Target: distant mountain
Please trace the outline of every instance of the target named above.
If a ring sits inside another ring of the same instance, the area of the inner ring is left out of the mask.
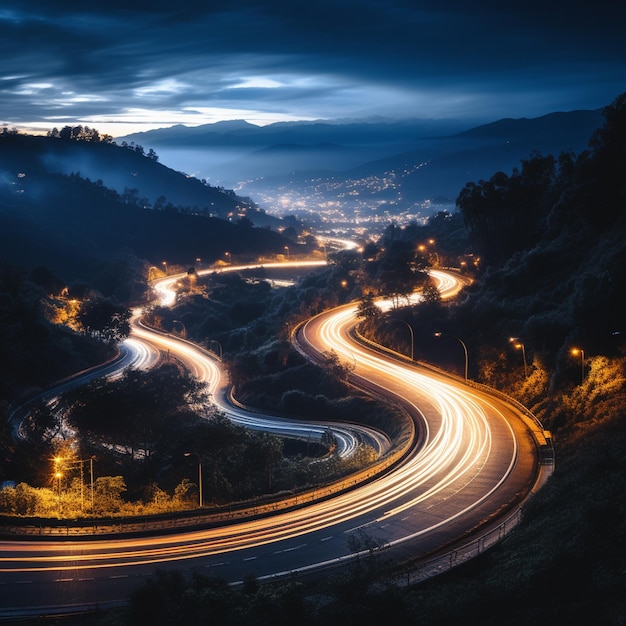
[[[170,127],[137,133],[117,138],[115,143],[138,143],[149,146],[170,144],[177,145],[185,145],[196,142],[200,136],[209,140],[215,135],[227,135],[231,133],[239,133],[248,131],[252,134],[262,127],[251,124],[243,120],[224,121],[193,127],[189,127],[180,124]]]
[[[294,193],[303,199],[319,198],[321,204],[349,193],[355,207],[362,209],[368,198],[374,198],[373,211],[381,199],[385,211],[398,213],[433,200],[453,205],[459,192],[467,182],[489,177],[497,170],[509,172],[535,151],[543,153],[578,152],[585,149],[594,130],[602,125],[602,110],[559,112],[532,119],[505,119],[467,129],[456,122],[429,120],[387,120],[349,121],[332,123],[326,121],[278,123],[260,127],[240,121],[211,124],[193,128],[179,126],[125,137],[157,150],[165,161],[210,181],[234,188],[262,203],[269,214],[280,209],[277,198]],[[373,185],[371,176],[379,182]]]
[[[420,137],[436,135],[445,135],[463,130],[464,126],[458,122],[439,120],[378,120],[334,122],[324,121],[280,122],[264,126],[255,126],[242,121],[222,122],[195,127],[176,126],[117,138],[117,142],[135,142],[157,151],[170,166],[187,172],[216,184],[233,187],[242,180],[264,176],[287,175],[294,171],[317,169],[339,171],[355,167],[368,161],[408,151],[419,145]],[[259,151],[266,151],[269,161],[263,161]],[[287,156],[284,146],[292,146],[291,154]],[[276,159],[276,151],[281,151],[284,158]]]
[[[454,202],[462,187],[469,182],[490,178],[497,171],[509,173],[535,152],[557,155],[564,151],[578,153],[587,148],[589,141],[595,130],[603,124],[602,109],[590,111],[576,111],[564,113],[554,113],[534,119],[506,119],[477,127],[449,137],[424,140],[420,149],[364,165],[347,173],[352,177],[361,177],[365,175],[381,175],[385,172],[406,172],[397,182],[399,192],[409,202],[417,202],[436,197]],[[424,164],[416,169],[415,164]]]
[[[147,147],[160,148],[168,146],[173,148],[192,147],[210,148],[216,146],[244,146],[248,148],[266,147],[275,144],[297,144],[312,145],[326,143],[352,145],[393,144],[404,144],[424,136],[447,134],[461,131],[465,125],[457,121],[441,120],[422,120],[418,119],[396,120],[382,118],[382,120],[334,122],[323,120],[313,121],[279,122],[263,126],[254,125],[242,120],[226,121],[192,127],[178,125],[168,128],[147,131],[117,138],[116,142],[138,142]]]

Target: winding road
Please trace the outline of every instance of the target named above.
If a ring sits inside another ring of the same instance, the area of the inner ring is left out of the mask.
[[[354,384],[400,404],[414,418],[419,436],[395,465],[375,479],[351,488],[346,478],[346,490],[333,497],[298,508],[224,526],[158,536],[111,539],[0,541],[0,615],[45,614],[113,605],[126,602],[130,593],[158,568],[170,568],[216,575],[234,584],[251,572],[261,579],[318,572],[350,561],[358,556],[348,545],[352,535],[371,537],[378,549],[397,560],[423,558],[461,543],[520,504],[542,484],[546,477],[539,455],[543,432],[526,414],[504,400],[459,380],[389,355],[354,339],[355,305],[348,305],[322,313],[299,327],[292,337],[297,348],[312,359],[331,349],[353,366],[350,376]],[[133,329],[134,340],[166,343],[179,356],[196,348],[171,337],[158,336],[135,325]],[[432,272],[446,296],[459,288],[458,280],[450,273]],[[213,381],[220,376],[216,360],[210,360],[217,371],[198,372]]]

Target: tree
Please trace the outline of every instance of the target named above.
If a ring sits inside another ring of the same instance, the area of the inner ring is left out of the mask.
[[[97,513],[99,511],[110,513],[119,511],[124,503],[121,496],[126,490],[126,484],[123,476],[104,476],[96,479],[94,486],[94,507]]]
[[[202,406],[205,398],[202,385],[187,372],[181,373],[175,365],[169,364],[147,371],[127,369],[118,380],[99,379],[66,394],[63,399],[68,422],[77,429],[81,438],[94,443],[105,442],[112,445],[127,447],[130,459],[134,459],[136,452],[141,451],[144,459],[149,459],[154,451],[168,444],[169,424],[173,423],[179,425],[184,416],[188,414],[190,405]]]
[[[98,337],[110,342],[120,341],[127,337],[130,333],[130,320],[131,314],[130,310],[125,307],[116,304],[111,300],[103,298],[98,298],[83,303],[77,315],[77,321],[84,332],[93,336]]]
[[[499,171],[487,181],[481,180],[477,183],[468,183],[461,191],[457,199],[457,205],[461,211],[471,238],[481,251],[481,255],[487,264],[497,265],[502,263],[516,252],[530,249],[539,241],[545,230],[547,213],[553,199],[550,193],[557,179],[557,161],[552,155],[544,156],[537,154],[530,159],[523,160],[521,170],[515,168],[511,176]]]
[[[380,318],[382,314],[381,309],[376,304],[374,294],[369,290],[362,298],[357,308],[356,317],[365,321],[374,321]]]
[[[425,303],[441,303],[441,294],[439,290],[431,279],[430,279],[425,282],[422,291],[422,298]]]
[[[26,418],[22,421],[20,429],[22,434],[31,445],[50,444],[59,432],[62,425],[59,413],[44,402],[39,402],[28,414]]]
[[[341,362],[340,358],[334,350],[323,353],[323,362],[322,366],[325,373],[331,377],[336,378],[343,381],[347,379],[349,368]]]
[[[375,266],[375,277],[381,293],[391,298],[394,306],[398,307],[400,298],[408,298],[428,277],[427,271],[428,263],[423,256],[417,254],[415,244],[410,241],[393,239],[385,247]]]
[[[64,281],[58,277],[50,270],[44,266],[37,266],[31,273],[30,279],[36,284],[42,287],[45,291],[45,292],[51,296],[59,296],[66,288]]]

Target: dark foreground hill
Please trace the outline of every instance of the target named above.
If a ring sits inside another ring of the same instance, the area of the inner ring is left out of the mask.
[[[69,280],[89,280],[103,263],[120,254],[132,255],[151,264],[194,264],[197,257],[208,263],[222,257],[226,251],[255,258],[282,252],[287,244],[295,246],[279,234],[266,228],[253,228],[250,219],[241,219],[259,213],[236,194],[225,193],[170,169],[134,150],[110,144],[60,140],[55,138],[6,134],[0,136],[0,259],[29,269],[43,264]],[[136,180],[137,186],[126,186]]]

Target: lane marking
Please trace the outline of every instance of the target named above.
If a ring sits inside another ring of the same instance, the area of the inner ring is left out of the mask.
[[[305,543],[294,547],[288,548],[282,550],[276,551],[273,553],[276,554],[285,553],[297,550],[308,545]]]

